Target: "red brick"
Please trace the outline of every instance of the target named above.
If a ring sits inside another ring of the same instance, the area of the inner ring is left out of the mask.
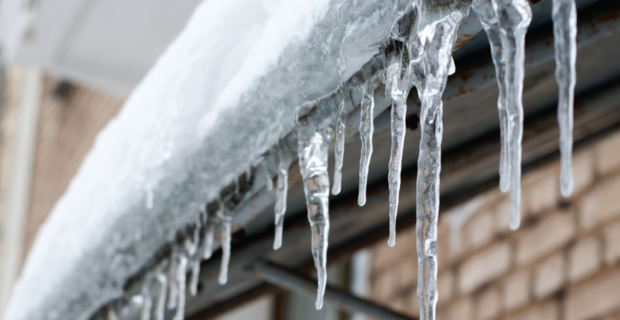
[[[565,245],[575,234],[575,223],[572,213],[557,212],[546,218],[536,225],[524,231],[519,237],[517,243],[517,265],[524,265],[534,261]]]
[[[533,294],[536,299],[541,299],[553,293],[558,290],[563,286],[565,278],[565,258],[562,252],[548,258],[542,262],[535,268],[534,277]]]
[[[564,306],[564,314],[567,320],[581,320],[592,319],[604,316],[608,314],[620,312],[620,270],[616,269],[606,274],[600,276],[574,288],[568,292]]]
[[[483,284],[488,282],[502,275],[507,272],[510,266],[510,254],[511,250],[510,245],[506,242],[500,242],[468,258],[461,266],[459,270],[459,288],[460,292],[465,293],[471,292]]]
[[[600,183],[599,183],[587,194],[585,196],[580,204],[579,212],[580,226],[586,230],[612,219],[620,216],[620,176],[615,176]]]
[[[576,282],[592,274],[600,269],[601,265],[601,256],[600,258],[601,247],[600,240],[595,237],[590,237],[577,242],[576,244],[569,252],[569,268],[568,277],[571,282]]]

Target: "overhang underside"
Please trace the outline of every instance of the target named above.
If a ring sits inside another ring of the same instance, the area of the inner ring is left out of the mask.
[[[457,73],[450,77],[444,97],[444,130],[441,183],[442,211],[489,188],[497,188],[500,144],[498,119],[496,106],[498,93],[491,59],[485,35],[480,32],[460,51],[455,52]],[[312,271],[313,266],[303,190],[298,169],[295,164],[291,170],[288,204],[282,248],[277,251],[272,251],[273,233],[272,223],[273,210],[268,208],[238,232],[232,250],[228,284],[222,288],[217,282],[220,261],[219,256],[202,263],[200,278],[201,290],[196,297],[188,297],[186,315],[191,320],[207,319],[264,293],[274,292],[274,288],[255,278],[250,271],[254,261],[269,260],[294,270]],[[620,4],[610,1],[579,2],[579,46],[577,67],[578,79],[576,94],[574,139],[575,149],[620,128],[620,62],[617,58],[620,54]],[[388,194],[387,175],[390,150],[389,109],[375,117],[374,149],[370,167],[367,205],[361,208],[357,204],[358,167],[361,145],[356,135],[346,143],[343,173],[343,193],[330,199],[330,263],[348,257],[356,251],[388,236]],[[526,117],[523,145],[523,166],[525,172],[552,159],[558,158],[558,130],[556,116],[557,90],[553,52],[553,37],[550,22],[540,14],[530,30],[527,40],[525,81],[523,99]],[[404,228],[415,224],[415,191],[419,138],[419,130],[408,130],[406,138],[397,228]],[[412,94],[408,105],[409,124],[416,122],[417,98]],[[551,1],[544,1],[539,5],[548,5]]]

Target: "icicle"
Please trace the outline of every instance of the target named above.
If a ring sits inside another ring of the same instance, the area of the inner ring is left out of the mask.
[[[207,260],[211,258],[213,250],[213,242],[214,238],[215,226],[211,223],[213,222],[209,222],[206,229],[205,238],[204,243],[205,241],[203,256],[204,259]]]
[[[524,72],[525,36],[531,20],[532,14],[528,0],[475,0],[473,6],[478,13],[491,45],[493,59],[496,69],[499,90],[498,107],[500,118],[500,125],[502,132],[502,145],[500,161],[500,187],[502,191],[510,190],[512,202],[510,226],[513,230],[518,228],[520,221],[520,189],[521,167],[521,144],[523,129],[523,114],[522,97]]]
[[[277,190],[276,202],[274,210],[275,214],[275,235],[273,247],[274,250],[278,250],[282,245],[283,222],[286,211],[286,205],[288,189],[288,171],[293,159],[293,158],[284,141],[279,146],[278,154],[279,162],[278,167]]]
[[[500,183],[500,190],[504,192],[508,191],[510,187],[510,162],[508,161],[509,147],[509,141],[508,112],[506,108],[506,94],[505,75],[506,69],[505,65],[506,61],[504,54],[505,53],[502,41],[502,34],[499,28],[499,20],[495,9],[491,0],[473,0],[473,9],[477,12],[490,44],[492,57],[495,67],[499,92],[498,101],[498,108],[501,136],[500,167],[499,165]]]
[[[560,129],[560,142],[561,162],[560,189],[563,196],[567,197],[571,195],[573,190],[572,161],[572,145],[574,89],[576,81],[576,55],[577,13],[575,0],[553,0],[554,37],[556,66],[556,80],[559,86],[558,120]]]
[[[317,272],[318,284],[317,297],[315,305],[317,310],[322,308],[327,275],[326,267],[329,226],[329,206],[328,202],[329,192],[329,179],[327,170],[328,162],[328,149],[331,132],[317,131],[310,116],[304,116],[300,119],[300,110],[306,107],[302,106],[297,109],[298,141],[298,152],[300,169],[303,179],[308,215],[312,233],[312,252]]]
[[[267,191],[269,191],[273,190],[273,182],[271,174],[269,168],[267,164],[263,162],[263,166],[266,174],[265,175],[265,184]]]
[[[345,122],[347,114],[346,115],[344,111],[345,104],[344,97],[340,102],[336,125],[336,138],[334,156],[335,154],[335,164],[333,180],[333,185],[332,194],[337,195],[341,192],[342,176],[342,170],[344,153],[345,141]]]
[[[510,228],[514,230],[518,228],[520,223],[520,200],[521,188],[520,184],[521,174],[521,145],[523,130],[523,112],[522,97],[524,73],[525,43],[525,36],[532,17],[532,13],[528,0],[496,0],[496,8],[499,19],[499,24],[502,35],[505,60],[506,105],[509,119],[508,123],[509,141],[508,158],[510,162],[510,188],[512,204],[510,223]]]
[[[165,308],[165,304],[167,296],[168,277],[160,270],[156,277],[159,285],[159,294],[157,298],[157,302],[155,312],[155,320],[164,320]]]
[[[410,80],[403,74],[407,69],[402,60],[403,56],[401,54],[393,56],[387,71],[387,77],[386,92],[392,100],[391,119],[391,137],[392,141],[388,175],[389,189],[389,234],[388,245],[392,247],[395,245],[396,231],[396,221],[399,199],[399,193],[401,181],[401,175],[403,151],[406,128],[405,124],[407,107],[407,98],[411,84]]]
[[[173,320],[183,320],[184,316],[186,296],[185,297],[186,289],[186,274],[188,259],[184,254],[179,254],[179,259],[177,269],[176,280],[178,288],[178,299],[176,312]]]
[[[418,160],[417,193],[417,221],[416,228],[419,269],[418,296],[420,304],[420,320],[434,320],[437,300],[437,222],[439,210],[439,179],[441,167],[441,145],[443,129],[442,119],[443,105],[441,98],[450,72],[452,61],[451,53],[460,23],[468,16],[469,6],[463,5],[458,0],[439,7],[435,6],[432,1],[416,0],[415,3],[419,13],[414,32],[407,43],[410,57],[410,74],[417,88],[422,106],[420,119],[421,129],[421,139]]]
[[[150,317],[152,309],[152,297],[149,288],[148,289],[149,282],[147,282],[143,284],[142,291],[143,303],[141,311],[141,315],[140,319],[143,320],[150,320]]]
[[[196,258],[191,261],[191,271],[190,290],[190,294],[194,297],[197,293],[198,284],[200,269],[200,260]]]
[[[222,253],[222,257],[220,269],[220,273],[218,279],[219,285],[226,285],[228,278],[228,269],[231,251],[231,230],[232,218],[227,211],[222,205],[218,215],[222,222],[222,233],[221,237]]]
[[[178,267],[179,251],[176,245],[173,248],[172,256],[171,259],[168,279],[170,280],[169,282],[168,305],[168,309],[173,309],[177,307],[177,299],[179,294],[178,283],[177,279]]]
[[[360,139],[362,143],[361,151],[359,175],[359,185],[358,206],[364,206],[366,202],[366,197],[367,181],[370,161],[373,150],[372,142],[374,129],[374,108],[375,104],[374,99],[374,92],[379,85],[379,77],[375,76],[374,78],[368,80],[363,86],[363,98],[361,104],[360,125],[359,129]]]
[[[111,308],[109,308],[107,314],[108,320],[119,320],[119,318],[116,312]]]
[[[332,194],[337,195],[341,192],[342,178],[342,171],[344,154],[345,144],[345,133],[346,126],[345,121],[352,108],[351,100],[344,88],[340,88],[340,97],[338,113],[337,115],[335,128],[336,138],[334,154],[335,158],[335,166],[334,170]]]

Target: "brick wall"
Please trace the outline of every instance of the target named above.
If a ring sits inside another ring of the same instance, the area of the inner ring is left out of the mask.
[[[620,133],[616,133],[578,150],[574,154],[575,193],[567,200],[560,196],[558,186],[559,162],[555,161],[525,174],[522,181],[523,217],[521,229],[510,232],[508,225],[510,199],[496,188],[443,213],[439,221],[439,299],[437,311],[437,319],[480,320],[504,319],[525,320],[583,320],[587,319],[620,320]],[[413,316],[418,316],[415,226],[399,233],[396,248],[389,248],[383,240],[372,248],[373,260],[369,298]],[[472,213],[468,219],[462,219],[468,212]]]
[[[45,220],[56,202],[66,189],[70,181],[77,171],[83,159],[91,148],[98,133],[121,108],[123,101],[85,87],[65,87],[65,94],[53,94],[60,82],[47,75],[44,79],[37,136],[37,142],[26,231],[26,251],[30,248],[40,226]]]

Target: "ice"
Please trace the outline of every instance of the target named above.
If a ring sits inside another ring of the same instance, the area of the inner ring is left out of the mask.
[[[391,118],[391,137],[392,141],[388,175],[389,189],[389,234],[388,245],[392,247],[395,245],[396,233],[396,221],[399,199],[399,193],[401,181],[400,175],[401,175],[403,151],[406,129],[407,96],[411,87],[411,80],[406,76],[407,68],[407,64],[403,62],[403,53],[393,55],[387,71],[387,77],[386,92],[390,97],[392,101]]]
[[[197,294],[197,290],[198,286],[200,269],[200,261],[198,258],[194,258],[190,263],[191,267],[190,289],[190,293],[193,297]]]
[[[499,91],[498,106],[502,139],[502,144],[500,160],[500,190],[505,191],[510,190],[512,201],[510,223],[510,227],[514,230],[518,228],[520,223],[520,215],[521,143],[523,131],[523,108],[522,101],[525,49],[525,36],[532,17],[532,12],[528,0],[474,0],[473,7],[478,12],[483,26],[489,39],[493,60],[495,65]]]
[[[177,305],[179,293],[179,287],[180,285],[178,281],[179,265],[180,255],[179,250],[177,246],[174,245],[170,260],[170,264],[169,271],[168,275],[169,283],[168,304],[167,305],[168,309],[176,309]]]
[[[317,310],[322,308],[325,290],[327,273],[326,268],[329,227],[329,196],[328,155],[329,142],[333,133],[326,129],[318,130],[315,121],[312,116],[312,105],[303,105],[297,110],[298,136],[298,153],[300,169],[303,181],[309,220],[312,234],[312,253],[317,273],[318,284],[317,295],[315,306]]]
[[[437,301],[437,222],[439,211],[439,178],[441,167],[442,115],[443,111],[442,95],[453,64],[451,55],[458,27],[468,15],[470,7],[467,3],[459,1],[450,1],[441,6],[431,6],[429,1],[417,0],[413,3],[418,13],[414,28],[407,42],[411,76],[417,89],[421,104],[420,125],[421,135],[420,150],[418,158],[417,193],[417,221],[416,225],[418,260],[418,293],[421,320],[434,320]]]
[[[165,304],[167,296],[167,292],[168,278],[165,273],[159,270],[156,277],[159,289],[159,292],[157,298],[157,302],[155,308],[155,315],[154,320],[164,320],[165,310]]]
[[[561,194],[565,197],[571,196],[573,189],[572,161],[573,123],[573,114],[574,92],[576,81],[576,64],[577,46],[576,42],[577,30],[577,12],[575,0],[553,0],[554,45],[555,47],[556,71],[556,78],[559,88],[558,119],[560,130],[560,143],[561,163],[560,186]]]
[[[112,308],[108,309],[107,318],[109,320],[119,320],[119,318],[117,314]]]
[[[210,259],[212,255],[213,251],[213,246],[215,227],[211,222],[208,223],[205,235],[205,245],[203,254],[203,258],[206,260]]]
[[[334,148],[335,166],[334,170],[332,194],[336,195],[340,194],[342,181],[342,172],[345,144],[345,122],[348,114],[352,111],[353,107],[350,97],[346,91],[341,88],[339,91],[339,105],[335,128],[336,140]]]
[[[186,296],[186,273],[187,269],[188,259],[185,254],[179,254],[176,278],[176,281],[178,293],[178,301],[176,304],[176,311],[173,320],[183,320],[184,316]],[[172,299],[172,297],[169,298]]]
[[[147,282],[143,284],[142,292],[143,302],[140,319],[143,320],[150,320],[150,318],[152,310],[152,297],[151,293],[149,289],[150,282]]]
[[[505,94],[506,88],[505,82],[506,62],[504,55],[505,52],[502,40],[502,33],[499,28],[499,19],[493,4],[492,0],[473,0],[472,8],[477,12],[490,44],[492,57],[495,67],[499,93],[498,102],[498,108],[501,137],[500,166],[499,165],[500,181],[500,189],[504,192],[508,191],[510,187],[510,163],[508,157],[509,151],[509,139],[508,112],[506,108],[507,103]]]
[[[221,262],[220,273],[218,279],[219,284],[222,285],[226,284],[228,280],[228,268],[231,252],[231,231],[232,217],[230,212],[222,206],[222,208],[218,212],[218,217],[221,221],[221,232],[222,258]]]
[[[366,202],[366,192],[369,166],[370,164],[370,160],[373,150],[372,142],[374,129],[373,125],[375,101],[374,100],[374,92],[381,84],[379,76],[374,76],[365,83],[362,89],[363,98],[361,105],[360,122],[359,131],[362,144],[361,150],[359,176],[359,186],[358,205],[364,206]]]
[[[286,211],[286,205],[288,190],[288,170],[294,159],[288,148],[285,144],[285,142],[281,142],[278,149],[278,167],[277,190],[276,201],[274,209],[275,217],[275,234],[273,248],[274,250],[278,250],[282,245],[282,235],[284,218]]]
[[[101,133],[66,192],[53,209],[34,242],[4,318],[14,320],[48,319],[53,320],[71,319],[84,320],[108,302],[120,298],[125,294],[123,284],[133,277],[208,203],[216,199],[221,190],[258,161],[295,127],[294,110],[300,104],[332,93],[379,53],[393,23],[407,1],[300,0],[260,1],[252,0],[208,0],[199,6],[184,30],[164,53],[131,95],[118,115]],[[145,208],[145,202],[150,206],[145,189],[152,190],[152,209]],[[235,221],[248,221],[248,216],[234,216]]]

